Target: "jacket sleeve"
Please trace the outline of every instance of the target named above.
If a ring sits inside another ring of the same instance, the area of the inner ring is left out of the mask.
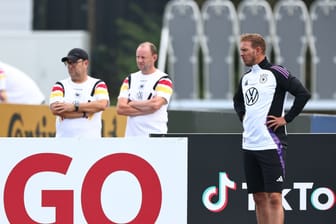
[[[295,98],[292,105],[290,109],[286,114],[285,116],[285,120],[286,120],[288,124],[290,122],[297,116],[301,113],[304,107],[308,101],[311,97],[310,93],[302,84],[296,77],[292,76],[291,77],[289,81],[289,87],[288,92],[290,92]]]
[[[242,89],[242,79],[240,79],[240,82],[237,90],[233,98],[234,109],[236,112],[238,116],[240,121],[243,121],[243,118],[245,114],[245,107],[243,94]]]
[[[283,67],[278,66],[277,69],[272,69],[272,71],[276,76],[280,86],[285,90],[283,91],[287,91],[295,97],[295,98],[291,107],[285,115],[284,117],[287,123],[291,122],[293,119],[301,113],[308,100],[310,99],[311,95],[310,93],[303,85],[295,76],[291,75],[289,71]]]

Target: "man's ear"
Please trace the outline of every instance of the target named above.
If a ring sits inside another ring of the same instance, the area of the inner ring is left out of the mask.
[[[154,61],[157,61],[158,57],[157,53],[156,55],[155,53],[153,56]]]
[[[256,50],[258,54],[262,54],[262,49],[259,45],[258,47],[257,45]]]

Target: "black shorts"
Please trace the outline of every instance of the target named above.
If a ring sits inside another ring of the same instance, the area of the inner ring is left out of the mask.
[[[243,150],[245,175],[247,184],[248,193],[267,192],[282,192],[284,180],[285,180],[285,149],[273,149],[271,150],[260,150],[256,151],[250,150]]]

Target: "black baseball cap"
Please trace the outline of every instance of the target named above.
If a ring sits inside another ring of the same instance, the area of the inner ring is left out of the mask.
[[[79,59],[88,60],[88,55],[86,51],[80,48],[75,48],[71,50],[70,50],[67,56],[62,58],[61,61],[63,62],[68,61],[75,62]]]

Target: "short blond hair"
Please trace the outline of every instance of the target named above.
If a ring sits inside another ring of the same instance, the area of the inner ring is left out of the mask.
[[[266,44],[265,40],[262,35],[261,35],[257,33],[245,33],[240,36],[240,42],[242,42],[246,41],[251,42],[251,46],[254,48],[259,47],[262,49],[262,53],[265,54],[266,50]]]

